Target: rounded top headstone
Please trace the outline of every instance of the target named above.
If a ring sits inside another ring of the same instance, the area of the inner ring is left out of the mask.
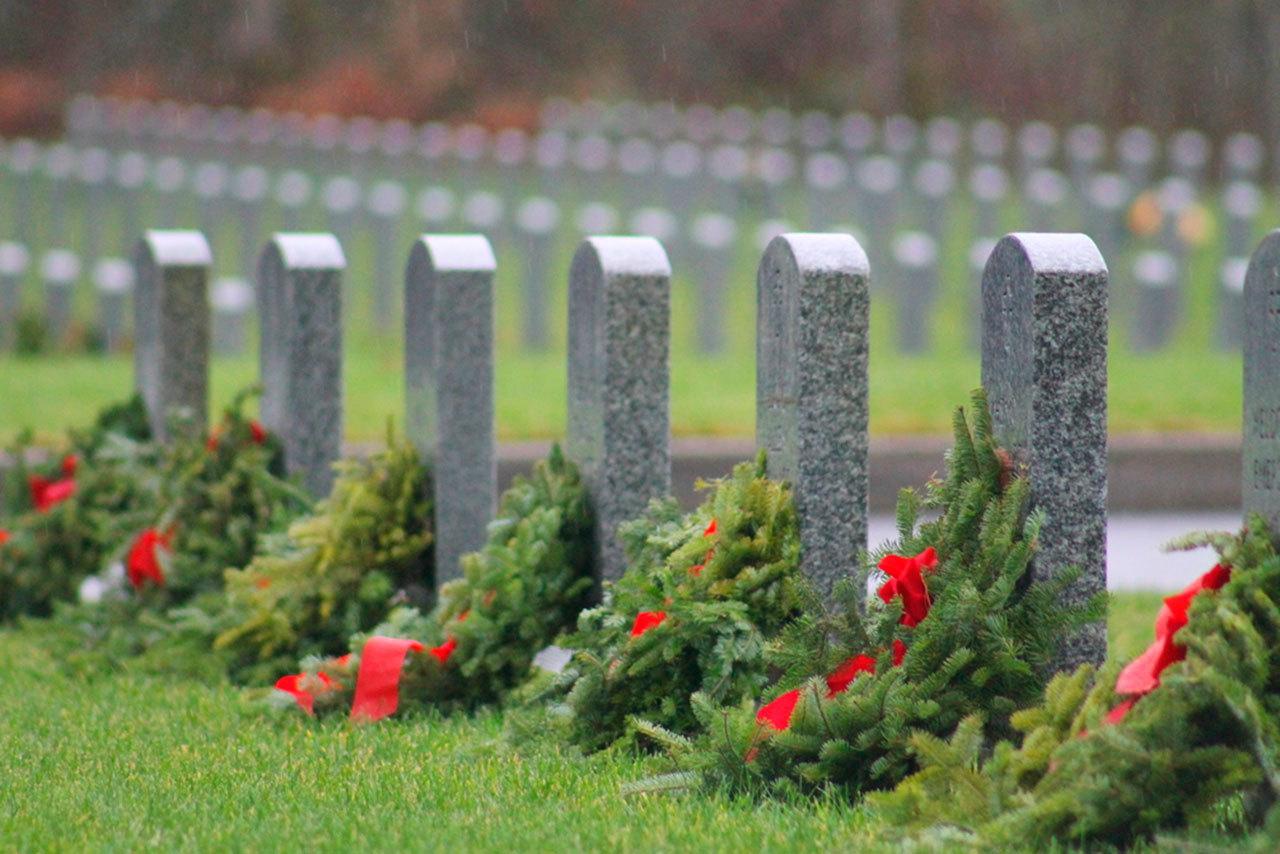
[[[925,145],[930,156],[935,158],[948,159],[956,156],[963,142],[963,129],[959,121],[947,116],[938,116],[928,121],[925,127]]]
[[[1264,201],[1263,193],[1257,186],[1249,182],[1239,181],[1232,181],[1225,189],[1223,193],[1223,210],[1230,217],[1243,219],[1256,217],[1261,211]]]
[[[569,157],[570,143],[568,136],[561,131],[550,131],[539,134],[534,143],[534,161],[541,170],[558,170],[563,167]]]
[[[848,168],[843,158],[829,152],[818,152],[809,156],[805,164],[805,180],[809,187],[821,191],[832,191],[844,185],[848,179]]]
[[[919,125],[915,120],[908,116],[901,114],[887,116],[883,124],[883,142],[886,153],[896,156],[902,156],[910,153],[916,146],[919,136]]]
[[[998,241],[991,254],[990,264],[1008,265],[1016,260],[1024,262],[1035,275],[1073,276],[1094,275],[1106,272],[1106,264],[1094,241],[1086,235],[1078,233],[1041,233],[1015,232],[1007,235]]]
[[[575,167],[583,172],[596,173],[604,171],[609,165],[612,158],[612,145],[606,137],[598,134],[582,136],[572,148],[572,157]]]
[[[269,188],[270,176],[266,169],[257,165],[249,165],[240,168],[236,173],[233,180],[233,193],[238,200],[247,203],[253,203],[261,201],[265,196]]]
[[[1174,168],[1192,171],[1202,168],[1207,162],[1211,153],[1211,145],[1207,136],[1200,131],[1189,129],[1184,129],[1174,134],[1169,141],[1169,159]]]
[[[1096,125],[1090,124],[1078,124],[1069,129],[1065,138],[1065,145],[1067,156],[1072,162],[1090,165],[1100,162],[1104,157],[1106,152],[1106,137],[1104,131]]]
[[[936,199],[945,197],[953,191],[955,184],[955,173],[950,164],[942,160],[934,159],[929,159],[922,162],[916,170],[913,177],[913,184],[917,193],[927,198]]]
[[[769,246],[774,239],[781,235],[791,232],[793,228],[791,223],[782,219],[766,219],[757,226],[754,237],[756,248],[763,252]]]
[[[187,166],[180,158],[170,156],[163,158],[154,165],[152,180],[155,189],[162,193],[174,193],[180,190],[186,182]]]
[[[428,271],[493,272],[496,268],[496,261],[490,242],[485,236],[477,234],[455,235],[422,235],[415,243],[411,253],[426,263]]]
[[[115,257],[100,258],[95,264],[93,270],[93,278],[96,288],[101,292],[111,294],[125,294],[133,287],[134,273],[133,265],[126,259]]]
[[[1172,286],[1177,281],[1178,266],[1176,259],[1167,252],[1156,250],[1150,250],[1139,253],[1135,258],[1133,268],[1135,278],[1142,286],[1160,288]]]
[[[468,123],[460,126],[455,131],[453,141],[454,154],[460,160],[466,163],[475,163],[483,158],[489,145],[489,133],[483,126],[473,123]]]
[[[352,211],[359,205],[361,197],[361,186],[353,177],[340,175],[329,179],[325,184],[322,191],[324,204],[327,210],[333,213],[344,213]]]
[[[23,244],[12,241],[0,241],[0,275],[7,276],[19,276],[25,273],[30,263],[30,253]]]
[[[230,179],[229,169],[221,163],[207,161],[198,165],[192,176],[192,183],[195,194],[203,199],[210,199],[222,196],[226,192]]]
[[[1154,134],[1147,128],[1139,126],[1132,126],[1122,131],[1116,139],[1116,151],[1121,160],[1127,163],[1135,165],[1146,165],[1154,161],[1157,154],[1158,144]]]
[[[1265,145],[1259,137],[1250,133],[1241,132],[1233,134],[1224,142],[1223,155],[1226,166],[1232,171],[1245,174],[1253,174],[1260,170],[1265,156]]]
[[[1087,192],[1090,202],[1097,208],[1108,211],[1115,211],[1123,209],[1129,202],[1132,191],[1128,181],[1121,175],[1109,172],[1096,174],[1089,182]]]
[[[31,139],[27,138],[20,138],[13,141],[9,146],[7,153],[7,160],[10,170],[21,175],[31,174],[41,162],[43,153],[40,144]]]
[[[766,247],[761,264],[761,268],[784,261],[802,276],[814,274],[839,274],[864,277],[869,276],[869,265],[866,253],[858,242],[852,235],[840,233],[783,233],[775,236]]]
[[[771,186],[778,186],[786,183],[791,180],[795,173],[796,167],[795,157],[787,150],[780,148],[767,148],[759,152],[756,163],[756,171],[759,178],[764,184]]]
[[[856,175],[859,185],[873,194],[884,195],[894,192],[899,186],[901,182],[900,168],[896,161],[888,157],[882,156],[874,156],[865,160],[858,165]]]
[[[111,155],[103,148],[93,147],[83,151],[79,159],[77,173],[81,182],[91,186],[99,186],[106,182],[111,175],[112,161]]]
[[[659,241],[650,236],[592,236],[584,239],[575,253],[572,266],[576,270],[583,264],[590,264],[603,279],[615,276],[642,277],[670,277],[671,269],[667,254]]]
[[[865,113],[859,112],[854,112],[845,115],[841,120],[838,131],[842,147],[847,151],[854,154],[860,154],[868,150],[874,145],[877,129],[874,119]]]
[[[69,178],[76,169],[78,160],[75,149],[67,143],[55,143],[45,150],[44,172],[50,179],[60,181]]]
[[[750,169],[750,157],[743,148],[732,145],[721,145],[712,150],[709,156],[707,165],[710,172],[717,180],[727,183],[741,181]]]
[[[338,238],[330,233],[297,233],[276,233],[268,243],[268,251],[277,254],[284,268],[288,270],[340,270],[346,268],[346,258]]]
[[[1003,158],[1008,146],[1008,129],[1003,123],[994,119],[988,118],[980,120],[973,125],[970,132],[970,146],[975,156],[980,159],[989,160],[997,160]]]
[[[312,181],[307,174],[298,170],[288,170],[281,175],[277,181],[275,192],[276,200],[282,205],[289,208],[299,208],[306,204],[312,194]]]
[[[784,146],[791,142],[795,131],[795,120],[790,111],[777,107],[766,109],[761,115],[759,126],[759,134],[762,141],[766,144],[772,146]]]
[[[81,267],[79,257],[72,251],[65,249],[52,249],[45,252],[41,259],[40,272],[42,280],[49,284],[66,285],[73,283],[79,276]]]
[[[115,165],[114,178],[117,186],[127,190],[133,190],[141,187],[145,184],[150,171],[149,164],[146,156],[137,151],[127,151],[120,154],[116,160]]]
[[[1045,122],[1036,120],[1028,122],[1021,127],[1017,134],[1017,142],[1019,151],[1024,158],[1034,163],[1043,163],[1052,159],[1056,151],[1058,142],[1058,132],[1054,127]]]
[[[824,149],[830,146],[835,136],[835,125],[830,115],[821,111],[812,110],[806,112],[801,116],[799,124],[799,134],[802,145],[809,149]]]
[[[893,241],[893,254],[896,262],[903,267],[913,269],[925,269],[936,265],[939,252],[936,240],[926,233],[918,231],[909,231],[899,234]]]
[[[417,134],[416,151],[419,157],[430,162],[438,160],[446,155],[451,148],[453,135],[451,129],[445,124],[441,122],[428,122],[421,127]]]
[[[1037,204],[1045,206],[1057,206],[1062,204],[1066,199],[1069,189],[1069,183],[1063,175],[1055,170],[1044,168],[1039,168],[1034,170],[1027,176],[1025,188],[1025,192],[1027,199]]]
[[[559,223],[560,217],[560,209],[556,202],[546,196],[534,196],[524,201],[517,210],[516,215],[517,226],[526,233],[537,235],[544,235],[553,234]]]
[[[246,312],[252,307],[254,300],[254,290],[251,284],[241,277],[221,277],[212,282],[210,300],[213,309],[217,312],[223,314],[240,314]]]
[[[654,238],[663,242],[669,242],[679,234],[679,223],[675,216],[669,211],[663,208],[653,207],[643,207],[634,212],[630,222],[631,230],[638,234]]]
[[[313,148],[320,151],[332,151],[337,147],[343,135],[343,122],[338,116],[331,114],[319,114],[310,120],[307,129],[308,140]]]
[[[702,151],[698,146],[686,141],[675,141],[664,146],[661,155],[661,164],[663,172],[669,177],[679,179],[689,178],[696,174],[702,167],[703,160]]]
[[[369,192],[366,202],[368,210],[376,217],[387,219],[393,218],[402,214],[408,202],[408,193],[399,182],[383,180],[376,183]]]
[[[616,231],[619,225],[619,214],[615,208],[602,202],[592,202],[583,206],[578,213],[577,220],[578,230],[584,234],[606,234]]]
[[[1243,294],[1249,263],[1249,257],[1233,257],[1225,259],[1221,267],[1220,278],[1221,287],[1228,292],[1239,294]]]
[[[462,216],[465,222],[477,228],[486,229],[496,227],[502,220],[504,213],[504,204],[502,198],[494,193],[486,191],[479,191],[472,194],[465,199],[462,208]]]
[[[204,234],[197,230],[181,229],[168,229],[162,230],[150,229],[145,231],[140,241],[140,248],[147,252],[152,262],[161,267],[194,268],[207,267],[212,264],[212,251]]]
[[[506,167],[513,167],[521,165],[527,160],[529,155],[530,141],[526,132],[518,128],[507,128],[498,132],[494,137],[493,144],[494,156],[499,165]]]
[[[745,144],[752,137],[755,127],[755,114],[749,109],[740,105],[732,105],[720,111],[719,124],[720,137],[727,143],[738,145]]]
[[[695,244],[705,249],[714,250],[724,250],[732,246],[737,237],[737,226],[732,218],[721,213],[715,212],[709,212],[698,215],[694,220],[690,230],[690,237]]]
[[[380,139],[378,145],[383,155],[389,158],[399,158],[408,154],[414,147],[416,143],[416,133],[412,124],[404,119],[398,118],[386,121],[382,126]]]
[[[990,203],[1000,201],[1007,195],[1009,187],[1008,174],[1003,168],[991,163],[977,165],[971,172],[969,178],[969,188],[972,195],[980,201]]]
[[[657,150],[653,143],[646,139],[639,137],[633,137],[625,140],[618,146],[616,154],[618,168],[625,174],[632,176],[641,176],[651,174],[655,169],[658,155]]]
[[[425,221],[429,223],[441,223],[451,219],[457,205],[455,194],[448,188],[441,186],[430,186],[423,189],[417,196],[416,205],[418,215]]]
[[[699,103],[691,105],[686,109],[684,117],[684,132],[688,139],[703,144],[710,142],[716,135],[718,130],[719,114],[715,108],[708,104]],[[632,128],[627,132],[634,132]]]

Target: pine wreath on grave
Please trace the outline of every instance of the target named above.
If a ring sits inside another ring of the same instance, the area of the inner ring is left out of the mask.
[[[971,423],[961,408],[954,417],[955,447],[949,454],[947,478],[930,483],[923,497],[904,489],[897,506],[898,538],[870,557],[881,573],[865,609],[857,592],[866,579],[839,584],[833,609],[810,596],[804,616],[790,625],[770,647],[770,660],[786,674],[758,709],[751,694],[729,704],[703,693],[694,698],[698,734],[686,739],[653,718],[638,723],[640,733],[669,749],[678,771],[636,784],[635,789],[677,789],[700,786],[761,793],[839,791],[850,797],[894,785],[916,768],[910,740],[915,732],[950,733],[967,714],[984,713],[983,740],[1008,733],[1008,715],[1034,702],[1045,685],[1042,673],[1061,633],[1103,614],[1103,599],[1074,610],[1059,606],[1059,593],[1073,576],[1064,572],[1051,582],[1030,582],[1029,571],[1041,519],[1028,511],[1028,485],[994,441],[985,394],[974,392]],[[922,509],[939,513],[934,521],[919,521]]]
[[[229,658],[232,677],[247,684],[272,679],[296,664],[300,656],[331,655],[345,648],[352,633],[366,631],[385,619],[395,604],[427,602],[432,568],[431,483],[427,468],[411,445],[396,440],[388,430],[387,447],[367,460],[342,460],[330,495],[309,514],[292,522],[287,531],[266,537],[257,553],[230,565],[243,568],[227,570],[225,596],[182,614],[187,625],[215,636],[214,648]]]
[[[156,465],[147,475],[153,486],[145,512],[134,516],[135,527],[115,546],[113,567],[80,583],[80,604],[58,606],[56,621],[70,630],[80,643],[69,658],[105,659],[114,663],[146,653],[150,669],[217,672],[216,663],[209,655],[209,639],[189,635],[169,616],[173,608],[197,606],[205,600],[221,598],[225,568],[250,559],[264,533],[279,529],[310,505],[308,497],[282,478],[282,452],[278,441],[242,411],[253,390],[239,394],[207,437],[192,432],[177,419],[171,432],[176,438],[159,449]]]
[[[159,448],[150,442],[142,400],[138,398],[104,409],[88,430],[70,432],[68,449],[51,462],[33,469],[27,463],[30,432],[23,433],[9,453],[15,467],[6,475],[6,505],[12,514],[0,531],[0,618],[49,615],[56,602],[74,600],[81,580],[102,566],[110,553],[144,519],[156,496],[153,470],[159,459]]]
[[[285,702],[313,713],[348,712],[356,719],[371,720],[428,706],[445,710],[468,709],[502,700],[527,676],[533,656],[574,620],[590,594],[591,520],[579,472],[557,448],[526,477],[519,477],[500,499],[497,518],[490,524],[486,546],[462,559],[463,577],[443,585],[436,608],[425,614],[414,608],[399,608],[375,631],[351,639],[355,653],[334,659],[306,661],[303,673],[281,678],[276,687],[293,699]]]
[[[988,752],[979,737],[983,720],[977,713],[964,719],[947,742],[925,732],[912,735],[911,748],[921,769],[893,791],[878,796],[871,804],[886,819],[923,839],[986,848],[1001,846],[1040,848],[1062,840],[1077,844],[1129,846],[1168,832],[1208,834],[1208,842],[1221,844],[1223,836],[1270,851],[1280,834],[1280,561],[1265,522],[1254,516],[1239,535],[1200,535],[1187,538],[1183,545],[1210,544],[1220,553],[1219,563],[1181,592],[1164,599],[1153,645],[1118,674],[1111,667],[1097,676],[1087,666],[1053,679],[1038,706],[1013,716],[1021,742],[1003,741]]]
[[[708,485],[712,494],[697,511],[682,516],[673,501],[654,502],[645,516],[623,526],[621,533],[628,559],[628,570],[606,593],[605,603],[580,615],[576,630],[561,642],[577,651],[567,666],[555,677],[539,676],[521,692],[525,708],[510,718],[510,737],[517,741],[543,733],[557,733],[588,752],[629,740],[632,719],[643,716],[673,730],[690,730],[696,723],[689,699],[697,693],[723,703],[756,696],[767,683],[764,644],[798,613],[800,600],[799,533],[790,488],[765,476],[763,454],[753,463],[739,464],[731,476]]]

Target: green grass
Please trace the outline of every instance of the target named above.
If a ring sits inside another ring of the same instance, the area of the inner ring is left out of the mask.
[[[36,626],[0,632],[0,846],[13,850],[132,850],[137,848],[244,850],[498,850],[684,850],[889,849],[878,838],[876,823],[864,810],[832,800],[786,805],[720,797],[621,796],[620,787],[657,769],[656,760],[609,754],[583,760],[547,747],[516,755],[501,743],[498,715],[443,719],[434,716],[355,729],[339,719],[319,723],[265,714],[260,692],[130,674],[102,673],[85,678],[66,674]],[[1113,653],[1130,657],[1149,641],[1158,596],[1124,594],[1112,603]]]

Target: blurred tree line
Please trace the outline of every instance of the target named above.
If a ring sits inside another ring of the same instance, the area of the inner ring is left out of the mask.
[[[1143,122],[1158,128],[1193,125],[1217,133],[1248,128],[1280,139],[1280,1],[1255,0],[750,0],[241,0],[0,0],[0,126],[56,123],[61,97],[83,91],[415,118],[468,114],[489,122],[529,122],[544,95],[733,103],[968,116],[988,113],[1016,120]]]

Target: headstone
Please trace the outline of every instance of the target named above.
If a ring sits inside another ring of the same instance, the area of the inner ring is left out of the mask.
[[[724,297],[732,267],[734,246],[737,236],[737,227],[733,219],[722,214],[709,212],[697,216],[691,225],[690,236],[693,253],[697,295],[696,320],[696,347],[702,354],[715,355],[723,352],[725,344],[725,304]]]
[[[1116,150],[1121,170],[1132,187],[1139,190],[1148,186],[1151,180],[1155,162],[1158,152],[1158,143],[1153,133],[1145,127],[1133,126],[1122,131],[1118,136],[1116,142]]]
[[[231,178],[228,168],[223,163],[208,161],[198,165],[192,176],[192,185],[199,208],[199,219],[202,231],[214,246],[219,244],[220,226],[224,221],[223,208]]]
[[[216,355],[237,356],[245,353],[248,315],[253,305],[255,296],[252,285],[245,279],[238,277],[224,277],[213,281],[211,301],[213,321],[213,350]]]
[[[1081,603],[1106,590],[1107,399],[1108,268],[1091,240],[1082,234],[1021,234],[1006,235],[995,247],[985,269],[983,287],[982,383],[988,393],[997,437],[1018,463],[1027,464],[1033,505],[1045,515],[1033,568],[1034,577],[1047,578],[1074,566],[1082,573],[1063,593],[1067,603]],[[1063,639],[1052,664],[1053,671],[1073,668],[1083,662],[1102,664],[1107,651],[1105,622],[1099,621]]]
[[[869,268],[866,255],[853,237],[836,234],[788,234],[777,237],[765,251],[758,272],[757,349],[757,444],[766,451],[769,476],[791,482],[801,529],[801,568],[822,593],[829,595],[838,580],[852,575],[867,539],[868,365]]]
[[[1178,260],[1172,254],[1159,250],[1150,250],[1139,253],[1134,259],[1133,274],[1137,289],[1136,306],[1133,317],[1132,344],[1135,350],[1148,352],[1160,349],[1169,343],[1178,319],[1180,301]]]
[[[874,119],[865,113],[859,112],[847,113],[842,119],[838,131],[841,147],[851,159],[855,161],[866,155],[875,144],[877,129]]]
[[[238,269],[247,271],[253,269],[262,235],[262,210],[270,185],[270,177],[266,169],[256,164],[239,168],[233,179],[232,191],[236,201],[237,217],[239,221],[239,260]]]
[[[899,271],[897,286],[898,351],[907,354],[928,353],[932,348],[930,319],[939,292],[939,250],[937,241],[927,233],[910,230],[899,235],[893,242],[894,267]]]
[[[979,236],[990,237],[1001,233],[1001,210],[1009,190],[1008,174],[1002,167],[989,163],[979,165],[972,170],[969,176],[969,188],[975,204],[975,234]]]
[[[742,145],[748,142],[755,132],[756,118],[753,112],[749,108],[739,105],[732,105],[720,111],[719,127],[720,137],[727,143],[731,145]]]
[[[938,116],[931,119],[926,123],[924,132],[926,149],[929,157],[946,161],[950,160],[958,156],[963,142],[963,129],[959,121],[948,116]]]
[[[353,245],[362,195],[362,188],[358,181],[348,175],[338,175],[329,179],[323,186],[322,195],[329,230],[336,236],[341,245],[349,248]]]
[[[1272,231],[1263,239],[1250,260],[1244,287],[1243,399],[1243,507],[1245,515],[1260,514],[1269,524],[1273,537],[1280,528],[1280,384],[1276,381],[1280,371],[1280,231]]]
[[[897,114],[886,117],[883,123],[883,145],[885,153],[896,160],[904,161],[913,156],[919,140],[920,132],[918,123],[910,117],[902,114]]]
[[[774,107],[765,110],[761,115],[758,128],[760,139],[768,146],[780,147],[790,144],[795,132],[795,118],[789,111],[782,108]]]
[[[1253,134],[1241,132],[1229,136],[1223,144],[1223,176],[1230,181],[1257,181],[1266,156],[1265,145],[1259,137]]]
[[[1074,125],[1067,133],[1064,142],[1068,168],[1074,185],[1079,192],[1086,188],[1106,156],[1106,136],[1102,129],[1092,124]]]
[[[502,243],[504,238],[503,229],[506,212],[505,204],[501,196],[489,191],[478,191],[467,196],[463,202],[461,210],[463,224],[467,229],[484,235],[493,243]]]
[[[663,186],[662,195],[671,201],[672,207],[680,218],[687,217],[697,204],[699,196],[706,189],[702,149],[686,141],[675,141],[663,147],[660,157],[660,177]]]
[[[576,219],[576,223],[579,234],[585,236],[600,234],[611,234],[616,232],[620,225],[620,215],[615,207],[601,202],[592,202],[583,206],[578,212]]]
[[[796,158],[784,148],[768,148],[759,152],[756,162],[756,175],[763,189],[763,211],[766,216],[782,217],[786,212],[786,199],[788,187],[795,175],[797,169]]]
[[[168,435],[168,418],[178,408],[191,414],[190,428],[203,434],[207,421],[209,378],[209,316],[207,281],[212,261],[210,246],[201,232],[181,230],[148,230],[137,244],[134,254],[134,289],[135,382],[147,409],[152,432],[160,438]]]
[[[416,208],[419,216],[434,232],[447,231],[447,226],[454,221],[457,210],[457,200],[455,194],[445,186],[428,186],[420,191],[416,200]]]
[[[805,165],[805,180],[808,190],[807,197],[809,205],[808,219],[810,229],[820,230],[846,220],[849,214],[842,203],[848,193],[849,170],[844,157],[828,152],[819,152],[808,156]]]
[[[712,150],[708,156],[707,165],[709,175],[715,179],[715,207],[731,215],[736,215],[741,202],[742,185],[749,172],[751,158],[743,148],[731,145],[721,145]]]
[[[150,171],[147,158],[138,151],[125,151],[116,159],[113,178],[122,200],[121,208],[120,239],[118,247],[131,247],[143,230],[142,219],[143,191]]]
[[[37,238],[36,230],[34,174],[42,160],[42,150],[39,144],[30,139],[20,138],[12,142],[8,147],[7,155],[8,167],[15,181],[13,208],[11,214],[11,234],[20,242],[28,246],[34,245]]]
[[[1019,157],[1020,172],[1024,178],[1037,170],[1049,168],[1056,155],[1058,146],[1058,132],[1054,127],[1043,121],[1032,121],[1023,125],[1019,130],[1016,138]]]
[[[400,257],[399,244],[401,222],[408,200],[408,193],[400,183],[393,181],[378,181],[370,190],[367,197],[367,206],[374,228],[374,300],[373,311],[376,328],[381,331],[389,330],[394,321],[397,284],[396,259]]]
[[[157,218],[164,228],[171,229],[182,224],[185,213],[182,209],[182,197],[181,192],[187,181],[187,168],[185,162],[176,156],[164,157],[153,165],[152,186],[157,196]]]
[[[341,456],[343,399],[342,320],[342,277],[347,263],[340,244],[332,234],[276,234],[269,242],[260,259],[257,284],[261,333],[260,370],[263,386],[261,409],[263,424],[282,439],[288,474],[301,476],[302,484],[316,497],[327,495],[333,480],[332,464]]]
[[[856,169],[856,176],[860,197],[864,202],[869,220],[861,224],[869,234],[873,245],[887,249],[892,231],[897,218],[897,205],[901,182],[901,170],[897,162],[889,157],[875,156],[863,160]]]
[[[281,220],[284,230],[290,232],[303,228],[304,211],[311,199],[313,190],[311,178],[301,170],[287,170],[278,177],[275,187],[275,200],[280,210]]]
[[[113,353],[122,351],[128,337],[126,318],[126,304],[134,282],[134,269],[132,264],[124,258],[109,257],[97,260],[93,270],[93,280],[98,296],[100,327],[105,351]]]
[[[1027,213],[1027,217],[1033,228],[1041,232],[1049,232],[1062,227],[1069,186],[1065,177],[1058,171],[1040,167],[1028,173],[1025,179],[1024,190]]]
[[[814,110],[805,112],[800,118],[798,130],[799,139],[803,147],[812,151],[824,150],[830,147],[835,137],[835,125],[829,113]]]
[[[1218,312],[1217,345],[1221,350],[1239,352],[1242,346],[1244,321],[1244,294],[1249,262],[1248,256],[1226,258],[1221,267],[1218,296]]]
[[[494,435],[494,254],[487,239],[479,235],[425,236],[413,244],[405,279],[405,345],[406,419],[408,436],[431,467],[434,494],[436,587],[461,576],[459,557],[482,547],[495,508],[496,478]]]
[[[1129,234],[1126,221],[1126,213],[1132,197],[1132,189],[1123,176],[1112,172],[1103,172],[1094,175],[1088,182],[1085,192],[1085,222],[1089,225],[1098,246],[1104,257],[1117,257],[1127,243]]]
[[[47,207],[46,245],[62,245],[67,237],[68,184],[77,164],[76,150],[66,143],[54,143],[45,150],[43,169]]]
[[[912,183],[918,208],[918,219],[935,241],[944,241],[948,235],[950,216],[950,200],[956,182],[954,169],[948,162],[936,159],[928,159],[921,162],[913,174]]]
[[[618,525],[641,514],[650,500],[669,494],[671,477],[669,427],[670,265],[660,243],[647,237],[591,237],[580,244],[570,268],[567,454],[580,466],[595,519],[596,581],[616,581],[626,569],[625,555],[616,534]]]
[[[81,253],[86,259],[93,260],[100,256],[102,245],[102,230],[107,200],[107,182],[111,179],[112,157],[106,150],[101,148],[91,148],[83,151],[78,162],[78,177],[84,189],[84,196],[81,211],[81,232],[80,243]]]
[[[522,312],[521,323],[522,344],[528,349],[545,350],[550,342],[548,310],[551,297],[551,268],[554,260],[560,219],[560,208],[552,199],[542,196],[535,196],[522,203],[516,212],[516,223],[523,251],[523,275],[521,279]]]
[[[40,263],[40,277],[43,290],[45,321],[50,338],[56,346],[66,345],[69,338],[75,284],[80,275],[81,263],[78,254],[66,249],[56,248],[45,252]]]
[[[1255,225],[1264,205],[1264,195],[1255,184],[1243,181],[1233,181],[1224,188],[1222,198],[1222,210],[1225,222],[1226,251],[1229,256],[1241,256],[1247,258],[1254,245]]]
[[[10,350],[15,342],[17,321],[21,314],[21,285],[30,264],[30,253],[24,244],[11,241],[2,241],[0,245],[0,346]]]
[[[658,152],[654,144],[645,138],[634,137],[625,140],[618,146],[616,156],[618,169],[621,174],[624,206],[633,209],[651,203],[656,197],[655,190],[655,175],[657,168]]]
[[[980,162],[999,164],[1003,161],[1007,150],[1009,134],[1006,126],[1000,121],[988,118],[977,121],[971,128],[970,137],[970,146],[975,160]]]
[[[1196,130],[1186,129],[1176,133],[1170,138],[1168,146],[1168,162],[1174,172],[1194,185],[1203,183],[1207,166],[1212,153],[1211,143],[1204,134]]]

